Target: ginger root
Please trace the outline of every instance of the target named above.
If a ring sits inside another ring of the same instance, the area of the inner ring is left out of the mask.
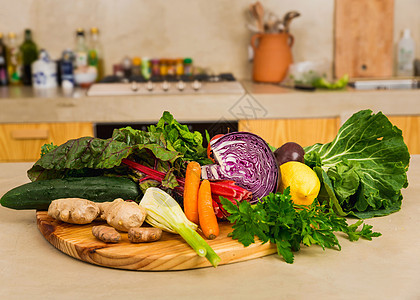
[[[120,241],[121,237],[120,233],[114,228],[109,226],[101,225],[97,226],[93,226],[92,229],[92,233],[95,237],[104,242],[109,243],[117,243]]]
[[[134,202],[127,202],[120,198],[113,200],[113,202],[109,202],[97,203],[101,211],[101,218],[107,221],[108,224],[120,231],[127,232],[131,228],[136,227],[140,227],[143,223],[146,217],[147,212],[142,206]]]
[[[76,224],[86,224],[90,223],[97,218],[100,213],[99,207],[93,202],[85,199],[75,198],[63,198],[52,201],[48,209],[48,215],[53,218],[64,222]]]
[[[128,238],[130,242],[134,243],[147,242],[151,242],[159,240],[162,236],[162,230],[159,228],[149,227],[145,227],[137,228],[139,227],[135,228],[130,228],[128,231]]]

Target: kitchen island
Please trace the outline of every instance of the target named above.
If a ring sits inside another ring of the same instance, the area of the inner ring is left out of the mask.
[[[318,246],[304,247],[295,254],[295,262],[289,265],[275,255],[217,267],[182,271],[158,272],[127,271],[101,267],[80,261],[64,254],[50,245],[37,229],[35,211],[17,211],[0,207],[0,293],[4,299],[77,299],[81,298],[92,299],[182,299],[362,299],[419,299],[420,263],[419,217],[420,213],[419,197],[420,193],[420,155],[412,155],[408,173],[409,187],[403,191],[404,200],[401,211],[388,216],[366,220],[374,229],[383,235],[371,241],[362,240],[352,243],[342,236],[338,235],[342,251],[328,249],[324,251]],[[28,182],[26,172],[32,163],[0,163],[0,195],[18,185]]]

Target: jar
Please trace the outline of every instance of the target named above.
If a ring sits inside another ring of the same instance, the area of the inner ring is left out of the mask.
[[[176,74],[176,61],[172,59],[168,59],[167,62],[167,74],[170,76],[175,76]]]
[[[136,76],[140,76],[141,74],[141,59],[138,57],[134,57],[132,60],[132,75]]]
[[[164,76],[168,75],[168,60],[166,59],[161,59],[159,64],[160,74],[162,76]]]
[[[177,76],[180,76],[184,74],[184,60],[181,58],[177,58],[179,59],[176,59],[175,67],[175,71]]]
[[[159,59],[151,59],[150,62],[151,66],[151,70],[152,76],[159,76],[160,74],[160,64],[159,66],[160,62]]]
[[[191,58],[185,58],[183,62],[184,74],[184,75],[188,75],[189,76],[193,74],[193,64],[192,64],[193,62]]]

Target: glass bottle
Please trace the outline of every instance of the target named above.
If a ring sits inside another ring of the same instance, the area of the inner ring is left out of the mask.
[[[38,51],[36,43],[32,39],[32,33],[30,29],[26,29],[25,34],[24,41],[20,47],[20,51],[22,56],[22,83],[25,85],[32,85],[32,74],[31,67],[32,63],[38,59]]]
[[[398,57],[397,76],[413,76],[414,72],[415,48],[415,42],[411,36],[410,29],[406,28],[403,32],[402,36],[398,43],[398,52],[397,59]]]
[[[90,37],[90,42],[88,56],[88,65],[91,66],[95,67],[97,70],[97,80],[95,81],[100,81],[104,76],[103,50],[102,45],[99,39],[99,32],[98,28],[94,27],[92,27],[90,31],[91,36]]]
[[[18,47],[16,39],[16,35],[14,32],[10,32],[8,36],[7,60],[8,70],[8,75],[9,83],[13,85],[17,85],[21,83],[21,65],[22,63],[21,54]]]
[[[3,35],[4,34],[0,33],[0,86],[7,86],[8,84],[8,79],[7,60],[6,55],[7,57],[7,50],[5,45],[3,41]]]
[[[74,53],[75,55],[75,68],[78,69],[86,69],[88,65],[88,49],[85,38],[85,33],[83,29],[79,28],[76,33],[76,45]]]
[[[61,65],[61,78],[62,82],[67,81],[71,83],[73,85],[75,84],[74,71],[74,64],[73,66],[74,59],[74,55],[72,50],[71,49],[67,49],[62,52]]]

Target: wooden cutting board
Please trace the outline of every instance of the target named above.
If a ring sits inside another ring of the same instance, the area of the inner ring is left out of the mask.
[[[394,0],[335,0],[335,7],[334,50],[334,65],[335,77],[339,78],[347,73],[351,78],[360,77],[390,77],[393,73],[393,37],[394,15]]]
[[[104,223],[99,221],[86,225],[75,225],[58,221],[48,216],[46,211],[38,211],[36,214],[38,227],[43,236],[55,247],[66,254],[83,261],[102,266],[121,269],[158,271],[167,270],[181,270],[207,267],[211,266],[206,258],[199,257],[179,235],[164,232],[161,240],[156,242],[135,244],[128,241],[127,233],[122,233],[122,240],[116,244],[107,244],[95,238],[91,232],[91,227]],[[220,265],[244,261],[276,253],[276,246],[269,243],[265,244],[258,242],[247,247],[227,236],[233,230],[228,222],[220,222],[220,235],[214,240],[209,240],[208,243],[221,258]]]

